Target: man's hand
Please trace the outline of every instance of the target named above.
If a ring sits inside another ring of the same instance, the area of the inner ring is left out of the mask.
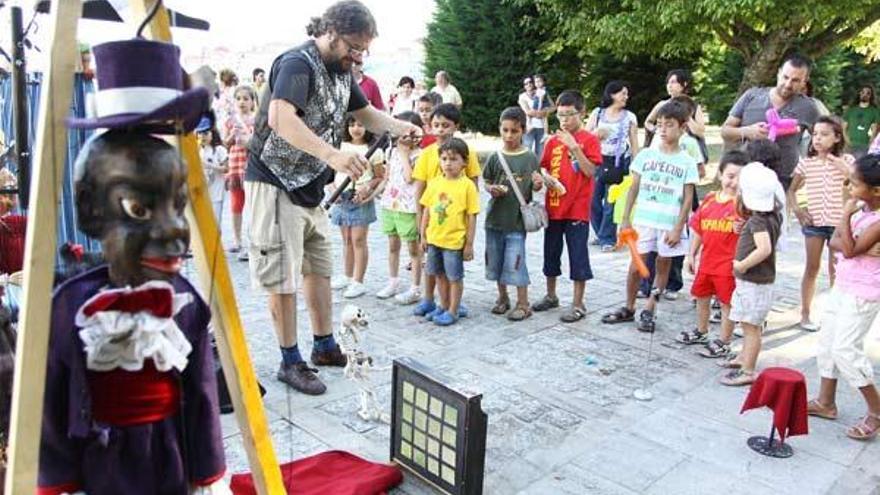
[[[619,225],[619,231],[621,231],[632,228],[629,219],[626,218],[625,217]]]
[[[664,241],[668,246],[672,247],[678,245],[681,239],[682,232],[681,228],[676,227],[671,230],[666,232],[664,236]]]
[[[331,168],[338,172],[347,174],[354,180],[358,179],[367,169],[369,165],[367,160],[359,154],[351,152],[347,152],[336,150],[327,162]]]
[[[462,252],[463,260],[466,261],[470,261],[474,259],[474,250],[472,245],[465,245],[463,249],[463,254]]]
[[[574,148],[578,147],[578,145],[572,134],[566,131],[560,129],[556,131],[556,137],[562,141],[569,150],[573,150]]]
[[[409,122],[403,121],[399,121],[400,127],[391,131],[398,136],[409,136],[416,142],[422,139],[423,134],[423,130],[417,126]]]
[[[759,122],[742,128],[744,135],[747,139],[752,140],[764,139],[768,137],[769,133],[769,126],[763,122]]]
[[[743,261],[736,261],[736,259],[733,263],[733,268],[734,272],[738,273],[743,274],[747,271],[744,265]]]

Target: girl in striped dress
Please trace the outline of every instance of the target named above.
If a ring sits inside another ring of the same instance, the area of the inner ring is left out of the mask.
[[[229,116],[224,124],[224,141],[229,151],[229,168],[226,178],[226,185],[230,195],[230,205],[233,223],[234,244],[230,251],[238,253],[238,259],[243,261],[247,260],[247,249],[242,249],[242,216],[245,200],[245,195],[243,187],[243,180],[247,163],[247,144],[254,132],[254,124],[256,95],[253,87],[242,85],[236,88],[234,93],[235,105],[235,111]]]
[[[834,253],[829,243],[840,220],[846,192],[844,184],[849,176],[851,166],[854,160],[852,156],[844,153],[846,141],[842,123],[836,117],[824,116],[818,119],[812,129],[812,139],[807,157],[802,158],[795,169],[791,186],[788,192],[788,201],[800,224],[805,238],[806,262],[801,287],[801,329],[815,332],[820,328],[811,318],[811,306],[816,288],[823,250],[828,245],[828,268],[830,283],[834,284]],[[803,187],[806,193],[806,209],[797,202],[797,191]]]

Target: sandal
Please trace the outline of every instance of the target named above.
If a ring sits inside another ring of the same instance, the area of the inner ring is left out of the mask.
[[[864,417],[860,423],[851,427],[846,431],[846,435],[850,438],[857,440],[870,440],[876,437],[880,431],[880,415],[875,415],[869,414]],[[870,421],[872,418],[875,422],[876,426],[871,426]]]
[[[675,339],[676,342],[687,345],[706,344],[708,341],[707,333],[703,333],[696,329],[691,330],[693,331],[682,331]]]
[[[503,299],[505,300],[498,299],[500,300],[496,300],[495,305],[491,310],[491,314],[502,315],[508,312],[511,308],[509,299]]]
[[[837,419],[838,413],[836,406],[825,406],[817,399],[811,399],[807,405],[807,414],[821,418],[831,420]]]
[[[654,333],[656,328],[656,321],[653,312],[648,310],[643,310],[639,316],[639,322],[637,328],[638,331],[646,333]]]
[[[720,379],[720,383],[727,386],[743,386],[752,384],[756,379],[756,373],[753,371],[747,371],[740,369],[734,369],[727,373]]]
[[[606,314],[601,318],[601,322],[605,324],[616,324],[626,322],[630,322],[634,321],[635,317],[635,311],[630,309],[626,307],[622,307],[615,311],[616,312]]]
[[[568,312],[560,316],[560,320],[565,323],[571,323],[579,321],[585,317],[586,313],[585,309],[580,308],[576,307],[572,307]]]
[[[546,294],[540,301],[533,305],[531,309],[538,312],[545,311],[559,306],[559,301],[557,297],[552,297]]]
[[[527,306],[517,305],[515,308],[508,312],[506,316],[508,320],[513,321],[521,321],[525,319],[531,317],[532,313],[531,309]]]
[[[706,358],[720,358],[728,356],[730,353],[730,344],[720,339],[715,339],[704,346],[704,349],[698,352],[699,355]]]
[[[716,365],[722,368],[729,369],[739,369],[743,366],[737,359],[737,353],[730,352],[725,358],[720,361],[716,362]]]

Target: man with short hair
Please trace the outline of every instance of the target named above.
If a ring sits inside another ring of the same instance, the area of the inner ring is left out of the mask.
[[[357,180],[368,166],[366,158],[356,153],[340,150],[346,116],[350,112],[369,130],[376,133],[390,131],[394,134],[420,136],[422,131],[410,123],[395,119],[371,106],[352,77],[352,65],[359,63],[377,33],[375,21],[369,10],[357,0],[346,0],[334,4],[319,18],[313,18],[306,31],[313,39],[280,55],[272,64],[266,94],[257,117],[254,135],[249,144],[249,157],[245,185],[249,208],[250,266],[252,285],[269,293],[269,305],[282,356],[277,378],[300,392],[313,395],[323,394],[326,388],[301,356],[297,344],[296,292],[301,288],[307,306],[314,338],[311,360],[314,365],[345,366],[346,360],[333,338],[332,325],[330,277],[332,273],[331,231],[327,214],[320,205],[326,184],[333,182],[335,172],[344,173]]]
[[[353,62],[351,71],[362,92],[372,106],[379,110],[384,110],[385,108],[379,87],[376,81],[363,73],[363,60]]]
[[[876,104],[873,86],[865,85],[860,88],[857,98],[856,104],[847,109],[843,116],[851,151],[856,158],[860,157],[866,153],[872,140],[880,130],[880,109]]]
[[[431,92],[440,95],[442,99],[442,103],[450,103],[461,109],[463,102],[460,94],[456,87],[451,84],[448,73],[442,69],[435,74],[435,80],[436,86],[430,90]]]
[[[252,77],[254,88],[257,94],[260,93],[266,81],[265,76],[265,70],[259,67],[252,70]]]
[[[811,65],[809,60],[799,55],[792,55],[783,63],[777,74],[777,84],[773,87],[758,87],[752,88],[743,93],[730,111],[727,119],[722,126],[721,133],[728,150],[741,146],[748,141],[768,138],[770,128],[767,123],[766,112],[772,108],[776,109],[780,117],[796,119],[802,129],[810,129],[818,117],[818,111],[812,99],[803,94],[810,75]],[[801,137],[801,131],[790,135],[777,137],[776,142],[782,154],[780,169],[776,172],[783,187],[787,190],[792,180],[791,176],[799,158],[798,144]]]

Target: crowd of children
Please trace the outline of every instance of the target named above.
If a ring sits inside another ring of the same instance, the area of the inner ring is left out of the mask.
[[[872,365],[860,347],[880,307],[880,155],[870,153],[857,162],[844,152],[846,139],[838,118],[822,117],[813,125],[808,155],[800,161],[787,197],[778,176],[780,152],[776,143],[765,139],[750,142],[744,151],[724,152],[717,169],[720,188],[697,200],[696,185],[705,174],[705,156],[687,130],[697,108],[690,98],[681,94],[656,108],[653,143],[634,154],[626,178],[606,190],[620,231],[631,230],[638,236],[637,254],[652,265],[652,275],[644,280],[634,259],[626,279],[626,305],[601,317],[604,324],[635,322],[638,331],[655,332],[657,308],[676,266],[695,276],[690,290],[696,304],[696,326],[679,332],[677,343],[700,346],[699,354],[726,368],[719,382],[734,387],[753,383],[768,313],[773,305],[777,255],[789,213],[797,218],[805,236],[807,261],[802,282],[803,311],[800,327],[812,331],[820,329],[810,312],[822,251],[828,245],[832,290],[823,322],[818,360],[822,384],[818,397],[809,403],[809,414],[836,419],[836,380],[840,374],[863,393],[869,413],[846,433],[856,439],[874,438],[880,429],[880,396],[873,384]],[[399,138],[346,199],[334,206],[334,219],[353,204],[363,225],[376,220],[372,199],[380,194],[382,232],[389,238],[388,282],[375,296],[415,306],[413,313],[439,326],[451,325],[469,312],[462,303],[464,263],[473,259],[476,218],[480,212],[479,177],[490,198],[485,213],[485,278],[497,284],[497,298],[490,312],[517,322],[560,306],[557,287],[563,249],[567,249],[573,290],[571,305],[559,315],[562,322],[573,323],[586,317],[585,285],[592,277],[588,247],[596,178],[606,162],[599,137],[584,128],[585,106],[581,93],[564,90],[554,102],[560,129],[548,138],[540,158],[522,144],[528,116],[519,106],[505,109],[499,117],[500,150],[487,156],[481,168],[474,151],[454,135],[462,119],[458,108],[423,95],[415,104],[415,110],[397,116],[425,129],[423,141]],[[547,219],[543,235],[543,270],[547,292],[533,304],[529,301],[530,278],[526,260],[526,230],[521,210],[542,190]],[[344,232],[347,285],[362,288],[367,256],[355,239],[365,239],[366,225],[358,238]],[[354,121],[348,128],[350,145],[367,146],[371,137]],[[400,251],[407,244],[411,279],[407,288],[400,282]],[[713,303],[719,306],[720,333],[710,339],[709,330]],[[739,354],[732,351],[733,334],[745,336]],[[641,312],[635,310],[638,295],[647,297]],[[355,297],[365,292],[346,290],[345,297]],[[507,290],[515,286],[515,301]]]

